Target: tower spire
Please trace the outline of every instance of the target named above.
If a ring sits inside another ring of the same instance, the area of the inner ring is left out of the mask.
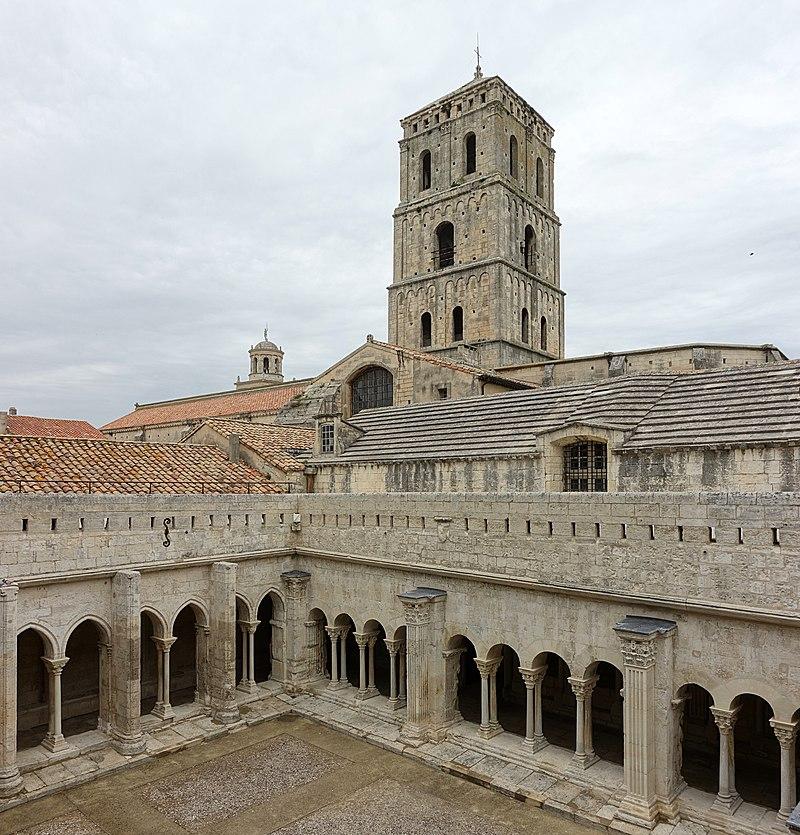
[[[482,78],[483,74],[480,61],[479,33],[476,33],[476,49],[474,50],[477,58],[477,60],[474,77],[476,79]]]

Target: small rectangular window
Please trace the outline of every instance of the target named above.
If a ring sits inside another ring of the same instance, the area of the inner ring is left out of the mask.
[[[261,516],[261,527],[266,526],[266,514],[262,513]]]
[[[716,543],[717,539],[716,528],[713,526],[709,526],[708,531],[708,535],[709,543]]]
[[[279,516],[279,524],[281,525],[285,524],[285,520],[284,513],[280,513]]]
[[[595,523],[595,534],[596,538],[600,538],[602,532],[601,523],[597,522],[599,523]]]
[[[325,454],[330,454],[334,452],[334,425],[331,423],[325,423],[320,426],[320,438],[321,452]]]
[[[110,523],[109,517],[104,517],[103,526],[103,530],[108,532],[109,528],[109,521]]]
[[[655,535],[655,527],[652,523],[649,526],[649,536],[650,540],[655,540],[656,536]]]
[[[28,519],[23,517],[22,522],[22,531],[27,533],[28,529]]]
[[[488,519],[485,518],[484,521],[484,532],[486,532],[488,533],[489,528],[489,524]]]
[[[57,529],[57,518],[51,518],[51,522],[50,529],[52,531],[56,531]]]
[[[677,526],[678,538],[679,543],[684,541],[684,529],[682,525]]]
[[[738,527],[738,544],[744,544],[744,531],[742,527]]]
[[[190,518],[190,529],[194,530],[196,522],[196,518],[193,514]]]
[[[508,533],[510,532],[510,519],[506,517],[505,522],[505,532]]]
[[[772,527],[772,542],[774,546],[780,546],[780,529],[776,527]]]
[[[150,528],[153,529],[155,528],[155,517],[151,516],[150,519]]]
[[[577,523],[573,521],[572,523],[571,521],[571,534],[574,538],[577,534]]]
[[[79,531],[84,531],[84,518],[80,516],[78,527]]]
[[[548,534],[549,536],[553,536],[554,532],[554,524],[552,521],[548,521]]]
[[[527,519],[526,526],[526,531],[527,535],[531,535],[532,529],[531,521]]]
[[[245,514],[244,520],[244,524],[245,526],[249,526],[249,514]]]
[[[622,523],[621,526],[621,538],[623,539],[627,539],[628,533],[627,527],[628,527],[626,523]]]

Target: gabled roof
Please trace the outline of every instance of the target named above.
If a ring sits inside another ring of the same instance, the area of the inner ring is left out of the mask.
[[[537,451],[537,438],[544,433],[575,424],[614,428],[626,433],[621,451],[646,448],[800,443],[800,360],[734,369],[697,372],[685,375],[645,374],[576,385],[510,392],[496,395],[364,411],[349,420],[365,432],[342,453],[341,461],[385,461],[530,455]]]
[[[102,440],[104,436],[101,431],[86,421],[82,420],[47,418],[24,415],[7,415],[7,434],[14,436],[41,437],[72,438],[92,438]]]
[[[194,445],[162,444],[85,439],[36,438],[5,436],[0,438],[0,492],[71,493],[118,493],[122,494],[155,493],[181,494],[190,493],[271,493],[282,492],[278,486],[269,482],[263,474],[243,464],[233,464],[217,447]]]
[[[102,430],[114,430],[136,428],[148,426],[192,422],[211,417],[247,414],[274,414],[293,397],[303,392],[309,383],[306,379],[262,388],[223,392],[138,406],[134,411],[103,426]]]
[[[235,434],[239,436],[241,444],[251,449],[269,463],[284,471],[302,471],[314,445],[315,430],[310,429],[276,425],[266,425],[243,421],[220,419],[215,418],[206,421],[183,440],[184,444],[204,426],[208,426],[226,438]]]

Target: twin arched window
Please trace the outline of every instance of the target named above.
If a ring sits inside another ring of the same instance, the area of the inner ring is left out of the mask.
[[[523,308],[521,314],[521,341],[527,345],[529,342],[529,314],[527,308]]]
[[[464,340],[464,325],[463,308],[460,306],[456,306],[452,312],[452,338],[454,342],[459,342]]]
[[[430,347],[432,343],[432,321],[430,312],[424,312],[421,317],[421,347]]]
[[[437,248],[435,255],[435,262],[439,269],[454,265],[454,229],[453,224],[448,221],[444,221],[436,228]]]
[[[465,174],[475,173],[476,169],[476,137],[474,133],[468,133],[465,138]]]
[[[517,139],[513,134],[509,141],[509,173],[514,179],[518,178],[518,144]]]
[[[420,190],[423,191],[429,189],[432,181],[431,174],[431,152],[427,150],[422,152],[420,159]]]
[[[536,196],[540,198],[544,198],[545,189],[544,176],[544,166],[541,158],[537,156],[536,165],[536,183],[535,181]]]
[[[393,404],[393,376],[387,369],[377,366],[370,366],[357,375],[351,382],[351,414],[354,415],[365,409],[385,407]]]

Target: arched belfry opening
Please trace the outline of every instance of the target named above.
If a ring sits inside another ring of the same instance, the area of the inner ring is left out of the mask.
[[[530,336],[529,331],[529,314],[527,308],[523,308],[521,312],[521,331],[520,338],[523,343],[528,344]]]
[[[540,344],[541,350],[546,351],[548,350],[548,325],[546,317],[542,316],[540,320]]]
[[[466,135],[464,142],[465,150],[465,174],[471,174],[476,172],[476,138],[475,133],[471,132]]]
[[[536,259],[537,253],[536,236],[533,228],[530,224],[525,227],[525,235],[523,247],[523,254],[524,266],[527,271],[536,273]]]
[[[509,140],[509,173],[511,177],[518,179],[518,139],[512,134]]]
[[[424,312],[421,317],[421,324],[420,322],[421,332],[420,341],[421,347],[430,347],[432,343],[432,318],[430,312]]]
[[[431,156],[431,152],[425,149],[420,156],[420,190],[423,191],[427,190],[431,187],[432,181]]]
[[[436,264],[439,269],[445,268],[454,265],[455,257],[455,250],[454,227],[452,223],[448,221],[443,221],[436,229],[436,239],[437,248],[435,252],[435,258]]]
[[[536,165],[536,179],[535,186],[536,196],[541,199],[543,199],[545,194],[544,171],[544,165],[541,158],[537,156]]]
[[[459,342],[464,340],[464,319],[463,308],[460,306],[456,306],[452,312],[452,340],[455,342]]]

